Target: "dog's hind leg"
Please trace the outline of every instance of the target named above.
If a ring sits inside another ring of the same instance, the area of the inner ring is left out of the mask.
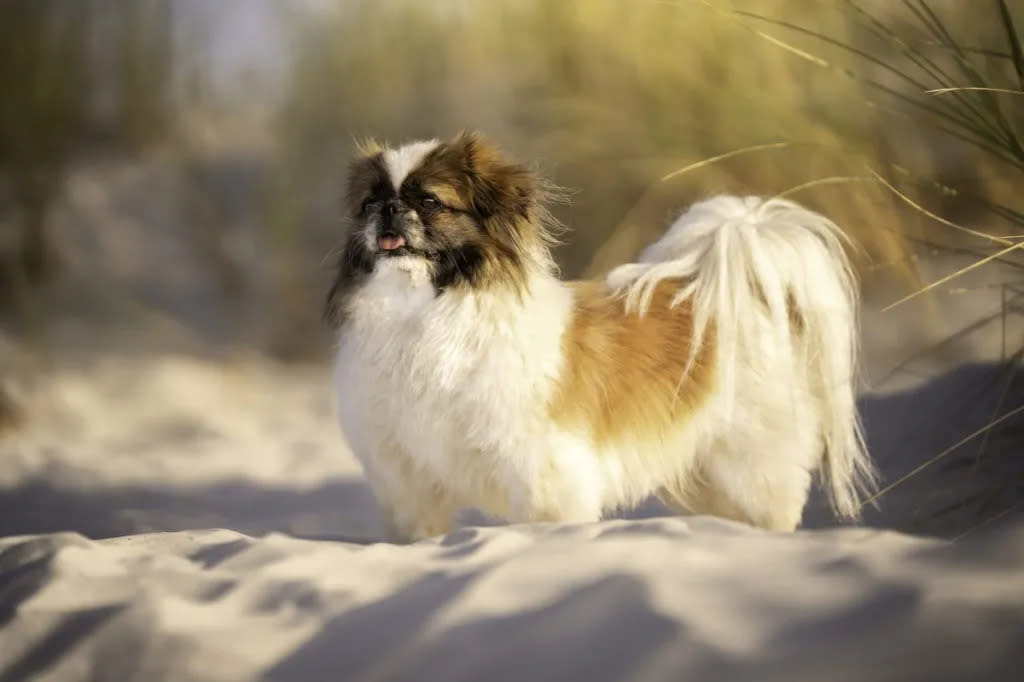
[[[658,492],[658,498],[674,511],[713,516],[744,523],[768,530],[792,532],[799,526],[809,490],[810,476],[805,470],[794,469],[788,472],[760,472],[716,471],[707,482],[694,483],[683,494],[666,487]]]
[[[728,437],[717,439],[701,458],[696,472],[679,485],[664,488],[659,494],[661,500],[675,510],[684,509],[697,514],[707,514],[744,522],[767,530],[792,531],[799,527],[808,496],[813,470],[821,459],[822,443],[819,433],[810,419],[799,428],[779,429],[773,432],[762,429],[750,430],[737,426],[729,430]]]

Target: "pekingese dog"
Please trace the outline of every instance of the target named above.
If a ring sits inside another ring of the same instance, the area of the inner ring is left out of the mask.
[[[449,141],[421,141],[394,148],[366,147],[351,168],[347,194],[349,230],[325,308],[338,334],[334,376],[342,434],[362,464],[396,540],[415,540],[450,531],[456,510],[469,506],[511,522],[590,522],[655,495],[675,510],[714,515],[773,530],[790,531],[799,526],[813,476],[819,474],[840,517],[857,518],[860,497],[874,485],[874,471],[863,445],[855,398],[857,291],[838,228],[826,218],[787,200],[717,196],[693,205],[632,263],[615,268],[603,281],[562,282],[550,254],[553,222],[547,210],[548,185],[529,168],[509,160],[477,133],[464,133]]]

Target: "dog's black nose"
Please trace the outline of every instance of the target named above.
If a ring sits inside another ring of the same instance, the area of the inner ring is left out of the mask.
[[[385,202],[382,207],[382,212],[384,216],[390,218],[403,211],[403,208],[400,201],[396,199],[392,199]]]

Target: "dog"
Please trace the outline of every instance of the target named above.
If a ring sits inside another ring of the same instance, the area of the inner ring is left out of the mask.
[[[364,146],[350,168],[346,200],[349,225],[324,313],[338,335],[333,375],[341,434],[360,461],[395,540],[412,541],[448,533],[458,510],[469,506],[512,523],[541,522],[590,523],[655,495],[676,512],[713,515],[777,532],[798,528],[814,476],[819,475],[838,517],[857,520],[860,501],[875,485],[875,471],[866,451],[856,407],[858,291],[839,228],[825,217],[788,200],[720,195],[695,203],[636,259],[593,281],[562,281],[551,255],[558,225],[548,210],[553,186],[478,133],[469,130],[445,141],[419,141],[395,147]]]

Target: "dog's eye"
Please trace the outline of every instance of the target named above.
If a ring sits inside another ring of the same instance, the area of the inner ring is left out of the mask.
[[[364,200],[360,207],[360,212],[364,215],[378,207],[380,203],[379,201],[371,197]]]
[[[429,196],[425,196],[420,199],[419,203],[422,208],[430,211],[438,209],[441,205],[439,201],[433,197]]]

